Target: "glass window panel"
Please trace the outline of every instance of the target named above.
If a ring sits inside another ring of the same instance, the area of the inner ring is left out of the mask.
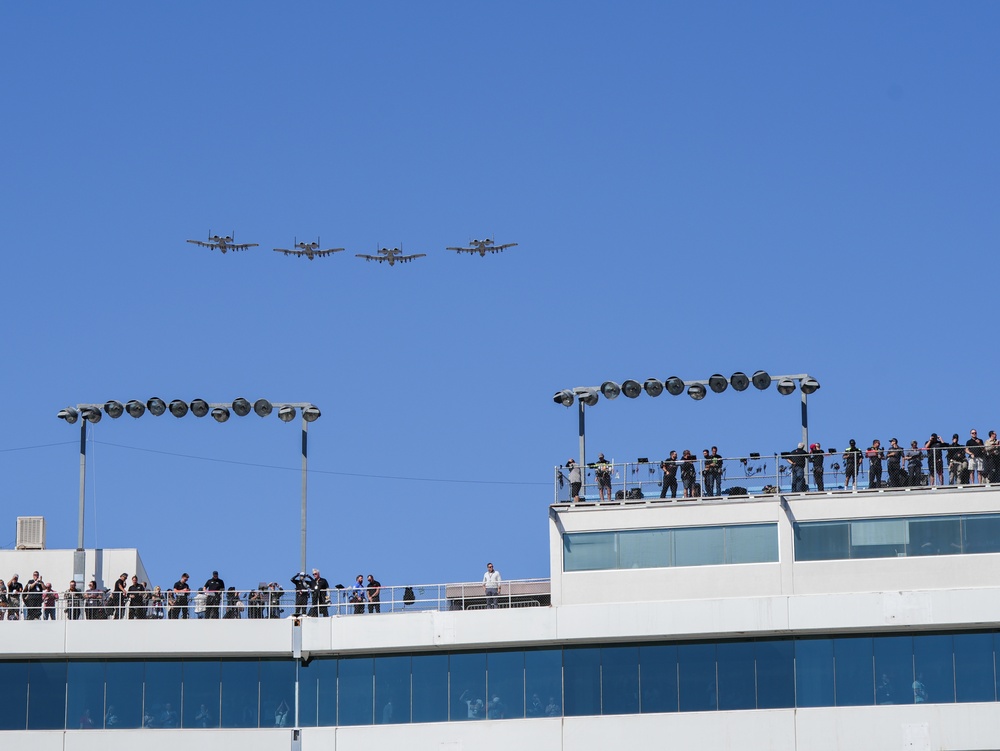
[[[67,729],[98,729],[102,727],[104,714],[105,673],[105,663],[101,660],[76,660],[69,662],[67,676]]]
[[[850,557],[855,559],[905,556],[908,538],[908,524],[906,519],[881,519],[850,522],[851,534],[851,546]]]
[[[562,716],[562,662],[563,658],[561,649],[541,649],[525,651],[525,683],[526,705],[525,712],[528,717],[545,716],[555,717]]]
[[[175,710],[181,705],[182,667],[181,661],[147,661],[145,671],[145,693],[143,707],[143,727],[154,727],[157,720],[165,713],[168,704]]]
[[[678,645],[679,701],[680,711],[697,711],[714,710],[718,709],[717,692],[716,645],[712,643]]]
[[[601,652],[600,648],[564,648],[563,653],[564,697],[564,711],[566,716],[599,715],[601,705],[600,658]]]
[[[214,660],[187,660],[183,666],[183,700],[179,724],[176,708],[165,708],[164,713],[154,719],[154,727],[163,728],[178,727],[182,724],[185,728],[205,727],[219,727],[220,719],[220,695],[221,673],[220,661]]]
[[[913,704],[913,642],[911,636],[874,637],[876,689],[876,704]]]
[[[106,693],[104,727],[110,729],[141,728],[144,687],[145,662],[141,660],[115,660],[107,662],[105,667],[106,685]]]
[[[987,633],[965,633],[954,635],[955,681],[958,702],[983,702],[996,700],[994,670],[994,635]]]
[[[737,563],[778,562],[778,538],[777,525],[773,524],[739,526],[726,528],[726,563]]]
[[[833,642],[829,639],[800,639],[795,642],[795,686],[797,707],[815,707],[834,706]]]
[[[325,726],[336,726],[336,706],[337,660],[333,658],[314,658],[308,664],[301,667],[299,671],[300,695],[300,725],[304,727]]]
[[[717,645],[719,710],[756,709],[756,699],[755,654],[754,643],[750,641],[722,642]]]
[[[609,569],[614,569],[618,567],[616,544],[616,532],[598,532],[596,533],[585,533],[567,534],[563,535],[564,553],[564,571],[579,571]]]
[[[0,730],[24,730],[27,726],[27,712],[29,665],[28,661],[0,661]]]
[[[293,727],[295,720],[294,709],[295,687],[295,660],[259,660],[260,727]]]
[[[921,635],[913,637],[914,671],[915,675],[911,683],[912,695],[911,702],[916,703],[955,703],[954,666],[954,649],[952,635]]]
[[[962,553],[961,521],[959,517],[932,519],[923,520],[917,519],[909,521],[909,544],[907,551],[908,556],[950,555]]]
[[[432,654],[430,655],[416,655],[412,657],[412,722],[444,722],[448,720],[448,654]]]
[[[486,653],[459,653],[451,655],[449,664],[450,676],[450,701],[451,713],[449,718],[453,721],[486,719]]]
[[[374,715],[373,704],[373,677],[374,663],[372,658],[352,658],[340,658],[339,665],[338,688],[338,724],[343,725],[365,725],[372,724]]]
[[[66,691],[67,663],[62,660],[47,660],[30,663],[29,683],[28,730],[54,729],[64,729],[66,720]]]
[[[965,517],[964,522],[965,535],[964,548],[964,553],[987,553],[1000,552],[1000,515],[976,515]]]
[[[874,702],[874,669],[873,642],[871,637],[846,637],[833,639],[833,644],[835,679],[835,701],[837,706],[871,706]]]
[[[248,660],[226,660],[221,663],[221,721],[216,710],[207,702],[204,708],[199,704],[195,709],[195,716],[190,720],[187,715],[187,700],[185,704],[184,727],[258,728],[258,705],[260,681],[259,670],[260,662],[257,658]]]
[[[664,529],[624,531],[619,533],[619,558],[618,567],[622,569],[667,567],[671,566],[670,555],[671,546],[670,541],[671,531]]]
[[[524,658],[524,651],[502,651],[487,653],[487,685],[489,700],[486,716],[490,719],[504,719],[521,718],[525,717]]]
[[[374,669],[375,683],[375,724],[397,724],[410,722],[410,694],[411,658],[407,656],[375,657]]]
[[[634,714],[639,712],[639,653],[637,646],[623,646],[601,648],[601,692],[602,702],[601,713],[606,715],[617,714]]]
[[[795,560],[800,561],[827,560],[846,559],[850,557],[850,529],[847,522],[831,522],[829,523],[804,523],[795,525]]]
[[[639,648],[641,703],[640,711],[644,713],[678,712],[677,646],[673,645],[644,645]]]
[[[794,642],[790,639],[758,640],[755,645],[757,689],[757,708],[786,708],[795,706]]]
[[[674,561],[676,566],[688,566],[721,564],[725,562],[725,530],[721,527],[674,529]]]

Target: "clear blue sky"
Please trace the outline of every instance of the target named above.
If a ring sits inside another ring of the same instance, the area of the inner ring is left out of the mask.
[[[490,559],[506,578],[547,576],[552,467],[577,451],[577,415],[551,402],[556,389],[630,378],[704,378],[715,372],[811,373],[823,386],[810,401],[811,435],[830,445],[993,429],[998,426],[994,323],[1000,193],[1000,4],[828,2],[475,3],[6,3],[0,6],[1,102],[0,237],[4,245],[2,503],[0,546],[13,546],[16,515],[45,515],[50,548],[76,546],[79,430],[55,418],[64,405],[135,398],[312,401],[324,412],[310,430],[310,561],[336,583],[372,571],[385,584],[477,580]],[[251,416],[226,422],[146,416],[97,424],[88,476],[87,546],[138,547],[155,583],[170,584],[183,569],[202,582],[215,567],[237,587],[291,576],[299,562],[299,424]],[[622,460],[717,444],[724,455],[791,449],[799,439],[799,397],[753,391],[603,402],[588,412],[588,448]],[[348,252],[310,262],[270,251],[315,236]],[[353,254],[396,245],[428,257],[404,266],[365,264]],[[482,259],[443,250],[484,234],[519,247]],[[224,255],[187,244],[212,230],[261,247]]]

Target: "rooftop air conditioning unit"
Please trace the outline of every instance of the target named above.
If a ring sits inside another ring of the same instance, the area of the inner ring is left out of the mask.
[[[43,550],[45,547],[45,521],[44,517],[38,516],[32,517],[17,517],[16,549],[21,550]]]

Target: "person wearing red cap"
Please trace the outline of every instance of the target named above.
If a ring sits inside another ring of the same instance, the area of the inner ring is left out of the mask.
[[[810,463],[812,467],[812,472],[816,486],[816,490],[820,492],[824,491],[824,455],[820,443],[817,442],[810,445],[809,454],[810,452]]]

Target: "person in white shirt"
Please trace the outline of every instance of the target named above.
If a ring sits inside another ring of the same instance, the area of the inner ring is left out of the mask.
[[[501,576],[499,571],[495,570],[492,563],[488,563],[483,579],[487,608],[492,609],[497,608],[498,598],[500,588]]]
[[[199,588],[198,592],[193,598],[195,617],[203,620],[206,616],[207,600],[207,596],[203,588]]]

